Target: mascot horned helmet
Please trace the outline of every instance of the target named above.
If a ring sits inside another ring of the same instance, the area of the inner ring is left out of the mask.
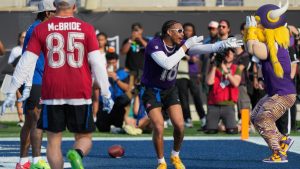
[[[285,25],[286,23],[286,17],[285,12],[287,11],[289,4],[288,0],[286,0],[285,6],[281,7],[271,4],[267,4],[260,7],[257,11],[255,15],[256,20],[260,22],[264,28],[270,29],[274,29]]]

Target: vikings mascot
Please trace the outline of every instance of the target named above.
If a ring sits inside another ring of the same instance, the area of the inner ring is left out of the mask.
[[[275,5],[269,4],[264,5],[259,8],[254,16],[247,16],[246,23],[247,32],[244,38],[246,42],[247,49],[249,53],[257,57],[261,61],[264,86],[267,95],[258,102],[251,114],[251,121],[264,139],[272,151],[272,155],[268,158],[264,159],[263,162],[274,163],[281,163],[288,162],[287,153],[293,142],[291,138],[280,133],[276,127],[275,123],[294,103],[296,99],[296,90],[291,78],[291,63],[288,50],[287,49],[289,45],[289,32],[286,26],[286,17],[284,13],[287,11],[289,5],[287,0],[283,7],[279,7]]]

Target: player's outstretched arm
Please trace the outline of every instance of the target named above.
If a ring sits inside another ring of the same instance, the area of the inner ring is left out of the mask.
[[[158,51],[151,54],[151,56],[156,63],[163,68],[167,70],[169,70],[173,68],[185,55],[185,52],[183,48],[181,47],[179,50],[172,55],[168,57],[163,51]]]
[[[34,69],[33,68],[29,74],[29,75],[26,79],[24,83],[24,89],[23,89],[21,98],[20,98],[16,101],[21,102],[22,102],[26,100],[28,97],[29,99],[31,88],[32,88],[32,84],[34,72]],[[41,57],[43,57],[42,55]]]
[[[101,58],[101,55],[99,50],[96,50],[89,53],[88,54],[88,60],[91,67],[92,72],[95,77],[95,80],[101,89],[101,95],[103,96],[110,97],[111,95],[110,91],[109,90],[110,84],[109,84],[107,71],[105,65],[106,65],[105,60],[106,59]]]
[[[219,52],[227,48],[237,48],[242,46],[243,45],[243,41],[241,40],[237,40],[237,39],[233,37],[234,38],[229,38],[226,40],[220,41],[213,44],[201,44],[199,43],[191,47],[188,53],[190,55],[196,55],[207,54],[217,52]]]
[[[12,88],[13,92],[17,92],[15,91],[26,81],[28,77],[33,77],[34,70],[39,56],[34,53],[30,52],[31,51],[26,51],[22,56],[18,63],[13,75],[13,78],[12,85],[15,85],[16,88]]]
[[[92,72],[95,78],[96,83],[98,84],[101,89],[101,94],[103,102],[103,110],[108,112],[109,114],[112,109],[114,104],[114,103],[111,97],[111,94],[109,89],[110,85],[108,80],[108,76],[106,68],[106,60],[102,58],[99,50],[96,50],[89,53],[88,54],[88,60],[91,66]]]
[[[151,54],[151,56],[155,62],[163,68],[167,70],[173,69],[172,68],[186,55],[185,52],[193,46],[203,40],[203,36],[198,36],[200,37],[195,36],[190,38],[185,41],[184,45],[177,50],[174,54],[168,57],[163,51],[158,51]]]
[[[14,105],[15,99],[13,96],[14,96],[17,90],[24,82],[28,76],[32,76],[29,74],[33,73],[35,68],[38,57],[37,55],[29,51],[26,51],[22,56],[18,63],[14,72],[12,80],[9,88],[6,92],[6,98],[2,106],[2,108],[0,114],[1,115],[3,115],[7,107],[10,107]]]

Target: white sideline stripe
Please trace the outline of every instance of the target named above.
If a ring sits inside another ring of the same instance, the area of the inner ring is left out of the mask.
[[[121,137],[123,138],[117,137],[95,137],[94,136],[93,141],[149,141],[153,139],[150,137]],[[185,139],[183,140],[240,140],[240,138],[239,136],[235,136],[231,137],[232,136],[227,137],[217,136],[219,137],[203,136],[187,136],[183,138]],[[300,154],[300,136],[293,136],[291,137],[295,140],[294,144],[289,151],[299,154]],[[250,137],[249,140],[245,140],[247,141],[256,144],[260,145],[267,146],[267,145],[263,139],[263,138],[258,136],[256,137]],[[19,138],[17,137],[13,137],[15,138],[1,138],[1,141],[19,141]],[[74,138],[68,137],[67,138],[63,138],[63,141],[74,141]],[[173,137],[164,137],[164,140],[173,140]],[[47,141],[47,139],[43,137],[43,141]],[[43,152],[47,151],[44,149],[42,149]]]
[[[93,138],[93,141],[148,141],[152,140],[152,137],[138,137],[114,138],[113,137],[109,138],[105,137],[107,138],[96,137],[98,138]],[[238,140],[241,138],[239,137],[209,137],[203,136],[199,137],[195,136],[188,136],[184,137],[184,140]],[[169,140],[173,140],[173,137],[164,137],[164,140],[171,141]]]
[[[152,137],[93,137],[93,141],[143,141],[152,140]],[[240,140],[240,137],[236,136],[225,137],[219,136],[220,137],[195,136],[186,136],[185,135],[184,140]],[[0,142],[1,141],[20,141],[20,138],[18,137],[7,137],[5,138],[1,138]],[[63,141],[74,141],[74,138],[70,137],[67,137],[63,138]],[[164,137],[164,140],[173,140],[173,137]],[[43,141],[47,141],[47,139],[43,137]]]

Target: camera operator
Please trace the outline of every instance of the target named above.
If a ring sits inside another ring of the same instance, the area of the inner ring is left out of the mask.
[[[238,99],[238,87],[240,83],[241,79],[241,72],[236,64],[232,64],[235,56],[233,49],[228,49],[221,53],[218,54],[212,58],[211,57],[210,68],[206,80],[207,84],[209,85],[208,104],[207,119],[207,123],[205,133],[210,134],[214,134],[218,132],[218,124],[221,118],[225,125],[226,133],[230,134],[234,134],[238,133],[237,125],[235,115],[235,105]]]

